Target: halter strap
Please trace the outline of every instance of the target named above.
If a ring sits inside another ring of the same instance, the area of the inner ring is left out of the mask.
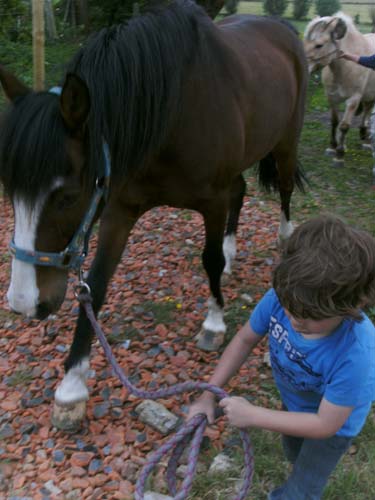
[[[10,252],[14,258],[30,264],[42,266],[48,266],[74,270],[79,272],[82,264],[87,255],[89,240],[91,233],[94,219],[98,206],[102,200],[106,203],[109,192],[109,186],[111,171],[111,161],[108,143],[103,140],[103,146],[104,172],[101,178],[97,177],[95,190],[91,198],[89,207],[80,225],[66,248],[60,252],[46,252],[34,250],[26,250],[21,248],[16,245],[13,238],[9,246]],[[57,95],[61,95],[61,87],[52,87],[49,92]]]

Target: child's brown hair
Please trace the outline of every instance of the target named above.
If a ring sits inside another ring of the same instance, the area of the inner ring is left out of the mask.
[[[337,217],[330,215],[323,215],[312,219],[298,226],[287,242],[280,262],[274,271],[273,286],[283,307],[289,310],[292,315],[298,318],[307,318],[316,320],[339,316],[348,316],[357,320],[361,319],[360,308],[375,303],[375,239],[368,233],[350,226]]]

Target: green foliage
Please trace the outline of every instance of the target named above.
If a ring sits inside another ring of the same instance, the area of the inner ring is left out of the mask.
[[[294,0],[293,3],[293,18],[297,20],[305,19],[307,16],[313,0]]]
[[[232,14],[236,13],[238,8],[239,0],[225,0],[225,8],[228,13],[228,14]]]
[[[268,15],[281,16],[283,15],[287,7],[288,1],[286,0],[263,0],[263,8],[264,12]]]
[[[341,9],[341,5],[340,0],[315,0],[316,11],[319,16],[329,16],[333,14]]]
[[[158,1],[154,0],[90,0],[90,20],[92,27],[99,28],[125,22],[131,18],[135,14],[141,13],[154,4],[162,3],[163,0]]]
[[[22,0],[0,0],[0,17],[1,21],[0,26],[0,36],[5,39],[9,40],[13,42],[22,40],[26,41],[31,39],[31,27],[30,6]]]

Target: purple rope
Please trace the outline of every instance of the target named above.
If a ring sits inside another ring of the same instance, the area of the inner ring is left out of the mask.
[[[207,423],[207,417],[202,414],[198,414],[180,427],[176,434],[155,451],[151,455],[143,468],[136,484],[135,493],[135,500],[143,500],[146,482],[148,477],[161,460],[164,455],[171,453],[167,469],[167,482],[170,494],[174,495],[174,500],[185,500],[191,489],[198,459],[199,451]],[[114,372],[130,393],[141,399],[157,399],[198,390],[203,391],[207,390],[213,393],[220,399],[227,397],[227,393],[220,388],[207,383],[191,382],[185,382],[170,387],[152,391],[144,391],[134,386],[125,375],[115,359],[109,344],[95,317],[92,307],[92,297],[86,291],[79,294],[78,298],[86,313]],[[251,486],[254,466],[254,461],[252,448],[248,434],[241,430],[240,435],[243,443],[245,467],[244,479],[240,490],[234,500],[245,500]],[[179,459],[190,439],[190,445],[187,470],[179,492],[177,494],[176,481],[176,471]]]

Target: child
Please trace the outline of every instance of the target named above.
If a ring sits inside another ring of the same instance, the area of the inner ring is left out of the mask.
[[[327,215],[315,218],[299,226],[290,237],[281,260],[274,272],[273,287],[256,306],[249,320],[235,336],[225,350],[210,380],[211,384],[223,387],[243,364],[253,347],[268,333],[270,356],[273,373],[283,404],[283,410],[271,410],[251,404],[242,397],[225,398],[219,402],[230,424],[241,428],[256,427],[281,433],[285,455],[294,464],[292,472],[286,482],[269,494],[268,500],[315,500],[320,499],[329,476],[355,436],[361,431],[375,397],[375,327],[360,308],[375,303],[375,239],[365,232],[350,227],[336,217]],[[188,418],[198,413],[206,414],[210,423],[214,420],[214,395],[206,391],[190,407]]]

